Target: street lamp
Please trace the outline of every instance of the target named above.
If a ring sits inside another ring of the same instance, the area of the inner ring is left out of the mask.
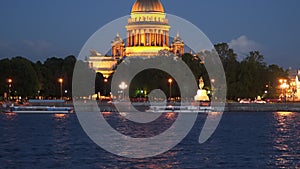
[[[104,80],[105,85],[105,89],[103,90],[105,90],[104,94],[106,97],[106,93],[108,80],[106,77]]]
[[[173,79],[171,78],[168,79],[169,85],[169,97],[171,101],[172,91],[172,85]]]
[[[61,101],[63,97],[62,96],[62,88],[63,82],[63,78],[58,78],[58,82],[60,83],[60,91]]]
[[[280,98],[284,97],[283,96],[283,85],[282,87],[283,83],[284,80],[283,79],[279,79],[280,87],[279,85],[280,89]]]
[[[283,79],[279,79],[280,84],[282,84],[283,83]]]
[[[38,90],[38,99],[40,99],[40,90]]]
[[[9,87],[8,94],[8,101],[10,97],[12,84],[13,80],[10,78],[7,80],[8,84],[8,89]]]
[[[121,85],[120,83],[119,87],[122,91],[123,95],[123,100],[125,100],[125,95],[124,90],[127,89],[128,86],[127,85],[125,82],[121,82]]]

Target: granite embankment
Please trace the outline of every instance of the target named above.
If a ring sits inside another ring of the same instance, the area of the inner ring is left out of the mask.
[[[251,103],[247,104],[235,103],[226,103],[225,110],[225,112],[276,112],[280,111],[295,112],[300,112],[300,103],[295,103],[289,102],[291,103],[273,103],[259,104]],[[116,111],[115,107],[111,104],[103,103],[99,105],[102,109],[102,111]],[[67,104],[59,105],[60,106],[73,106],[72,102],[67,102]],[[3,111],[4,111],[4,109],[1,104],[0,107],[0,112]],[[144,108],[145,105],[144,105],[140,105],[137,107]]]
[[[300,112],[300,103],[274,103],[258,104],[250,103],[250,104],[232,103],[227,103],[225,109],[226,112],[274,112],[281,111],[296,112]]]

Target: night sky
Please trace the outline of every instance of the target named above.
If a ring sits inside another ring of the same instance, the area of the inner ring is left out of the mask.
[[[277,64],[285,68],[292,67],[294,70],[300,68],[300,55],[298,51],[300,48],[300,12],[299,8],[300,4],[300,0],[249,0],[247,1],[241,0],[161,0],[167,13],[179,16],[193,23],[203,31],[213,43],[227,42],[232,46],[239,55],[239,59],[245,58],[248,52],[252,50],[258,50],[262,52],[268,64]],[[0,59],[10,57],[21,55],[33,61],[41,60],[42,61],[49,57],[65,57],[71,54],[77,56],[84,44],[93,33],[106,24],[115,19],[130,14],[131,8],[135,0],[37,0],[0,0]]]

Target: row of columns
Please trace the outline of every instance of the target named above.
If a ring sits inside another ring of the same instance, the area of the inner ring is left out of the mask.
[[[154,33],[148,33],[136,34],[132,34],[128,33],[127,37],[127,45],[128,47],[135,46],[164,46],[164,45],[168,46],[169,44],[169,37],[168,32],[164,32],[164,34]]]

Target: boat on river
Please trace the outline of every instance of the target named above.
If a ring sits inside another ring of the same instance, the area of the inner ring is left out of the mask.
[[[202,105],[174,105],[170,104],[168,105],[153,105],[147,110],[146,110],[147,112],[162,113],[170,112],[181,113],[207,113],[212,111],[212,109],[210,105],[200,106]]]
[[[7,110],[5,111],[8,113],[22,113],[27,114],[25,113],[32,114],[36,114],[34,113],[41,114],[65,114],[72,113],[73,111],[73,107],[65,107],[47,106],[12,106]]]

